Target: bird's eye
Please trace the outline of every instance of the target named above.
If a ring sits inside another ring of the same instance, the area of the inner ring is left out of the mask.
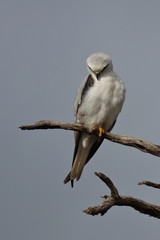
[[[101,70],[103,71],[107,68],[109,64],[108,64]]]

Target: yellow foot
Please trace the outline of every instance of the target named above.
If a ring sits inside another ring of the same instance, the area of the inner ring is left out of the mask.
[[[100,128],[95,127],[95,128],[92,129],[94,130],[98,130],[99,134],[98,134],[100,138],[105,132],[105,130],[103,128],[99,127]]]
[[[99,130],[99,137],[101,137],[105,132],[105,130],[104,129],[100,127]]]

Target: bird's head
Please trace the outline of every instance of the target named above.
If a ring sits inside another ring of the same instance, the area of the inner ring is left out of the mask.
[[[103,53],[95,53],[93,54],[88,57],[86,62],[87,68],[89,72],[92,76],[95,75],[97,79],[98,79],[98,78],[102,73],[106,73],[112,71],[113,69],[112,61],[110,57],[107,55]]]

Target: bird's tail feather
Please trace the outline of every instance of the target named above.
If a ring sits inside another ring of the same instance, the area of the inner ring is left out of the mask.
[[[81,134],[79,140],[77,143],[75,147],[76,150],[74,154],[74,157],[71,171],[70,172],[64,180],[64,182],[65,184],[71,181],[71,185],[73,188],[73,183],[74,179],[79,180],[81,176],[83,169],[85,165],[92,156],[94,155],[95,151],[93,151],[92,147],[94,144],[94,149],[96,149],[97,150],[101,143],[102,143],[103,139],[97,143],[97,137],[89,135],[85,133],[84,132],[82,136]],[[96,141],[96,145],[95,143]]]
[[[70,179],[73,179],[71,180],[76,179],[78,181],[80,179],[82,172],[87,160],[90,149],[91,146],[87,148],[85,148],[81,146],[78,150],[77,153],[73,166],[71,170],[70,177]]]
[[[69,172],[69,173],[66,177],[63,182],[65,183],[63,184],[69,183],[67,182],[71,181],[71,186],[73,189],[74,181],[75,180],[71,180],[70,176],[71,172]]]

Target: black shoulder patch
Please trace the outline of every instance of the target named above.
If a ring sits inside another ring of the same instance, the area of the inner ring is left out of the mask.
[[[91,75],[89,75],[84,86],[81,96],[81,102],[82,102],[85,95],[89,88],[93,86],[94,84],[94,80]]]

